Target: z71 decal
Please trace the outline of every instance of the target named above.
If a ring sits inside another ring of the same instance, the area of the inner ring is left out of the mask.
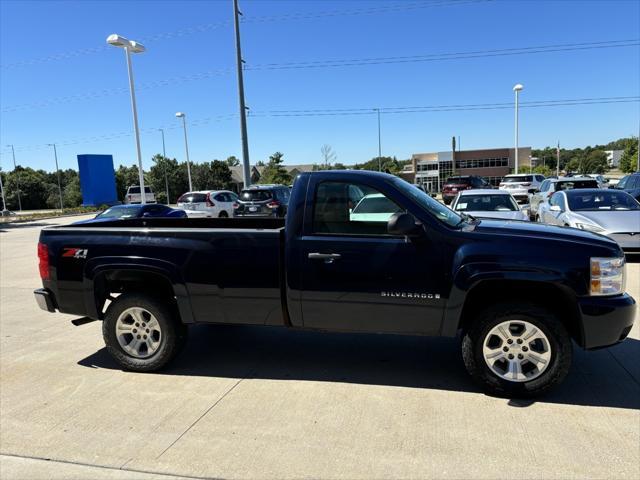
[[[86,258],[88,253],[88,249],[72,248],[64,248],[63,251],[62,257],[69,257],[81,259],[85,259]]]

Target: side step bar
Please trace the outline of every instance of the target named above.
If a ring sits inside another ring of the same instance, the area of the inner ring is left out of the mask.
[[[75,319],[70,322],[75,326],[79,326],[87,324],[95,321],[97,320],[89,317],[80,317],[82,318]]]

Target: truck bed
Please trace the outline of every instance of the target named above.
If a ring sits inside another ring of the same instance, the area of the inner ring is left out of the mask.
[[[94,287],[96,283],[111,285],[128,281],[127,272],[143,271],[150,275],[159,275],[170,283],[184,321],[188,323],[200,323],[283,324],[284,319],[281,299],[284,229],[284,219],[268,218],[230,219],[148,218],[44,228],[40,240],[48,245],[51,267],[51,279],[44,284],[52,290],[60,312],[100,317],[102,301],[94,301]],[[86,261],[66,254],[70,249],[86,250]]]

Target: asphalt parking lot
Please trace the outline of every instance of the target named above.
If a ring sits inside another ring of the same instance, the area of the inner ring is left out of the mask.
[[[572,368],[566,381],[549,396],[530,402],[493,398],[480,393],[464,370],[457,340],[379,335],[342,335],[287,331],[273,328],[211,326],[192,328],[189,345],[169,370],[156,374],[127,373],[119,370],[103,348],[99,321],[75,328],[69,321],[74,317],[40,311],[31,292],[40,285],[35,248],[41,226],[79,220],[75,217],[0,228],[0,478],[167,478],[166,475],[213,478],[534,478],[640,478],[640,331],[638,318],[628,341],[610,349],[591,352],[576,351]],[[640,299],[640,262],[628,265],[628,292]]]

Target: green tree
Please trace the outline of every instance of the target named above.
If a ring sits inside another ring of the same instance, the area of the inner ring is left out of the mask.
[[[225,189],[229,188],[231,181],[231,170],[225,161],[215,160],[211,162],[204,162],[192,165],[192,176],[194,187],[201,190],[206,190]]]
[[[634,140],[627,145],[622,156],[620,160],[619,167],[624,173],[629,173],[637,171],[638,167],[638,141],[636,137]]]
[[[240,165],[240,161],[237,157],[233,156],[229,156],[225,161],[228,167],[232,167]]]
[[[368,161],[362,164],[355,164],[353,169],[362,169],[367,170],[378,171],[380,167],[382,172],[387,172],[393,174],[398,174],[402,169],[403,165],[409,161],[398,161],[396,157],[384,157],[375,157]]]
[[[65,208],[72,208],[81,206],[83,201],[80,185],[80,181],[79,177],[75,171],[72,171],[76,174],[69,180],[68,180],[63,190],[63,201]]]
[[[291,176],[283,166],[283,153],[277,152],[269,157],[269,161],[261,174],[260,183],[271,184],[280,184],[289,185],[292,180]]]
[[[152,159],[154,165],[150,168],[146,178],[155,194],[158,201],[162,203],[176,203],[179,196],[188,191],[188,178],[186,162],[180,163],[174,158],[172,159],[156,154]],[[169,197],[167,200],[166,189],[167,182],[169,187]],[[165,171],[167,180],[165,184]]]
[[[129,186],[134,185],[138,185],[139,183],[138,167],[134,165],[127,167],[121,164],[115,172],[116,188],[118,200],[123,201]]]

